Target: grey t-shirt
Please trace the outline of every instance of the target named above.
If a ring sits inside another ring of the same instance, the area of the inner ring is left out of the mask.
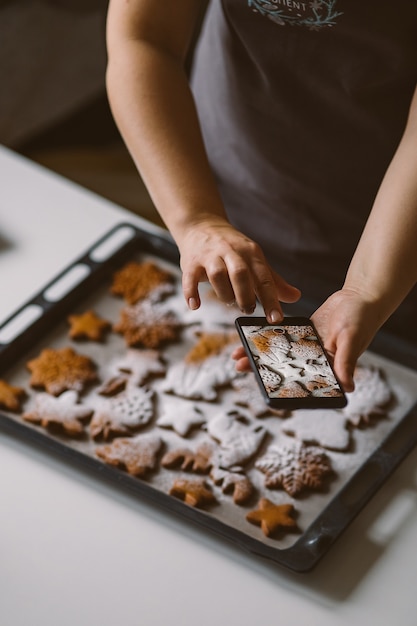
[[[344,276],[383,176],[400,140],[417,79],[417,0],[310,0],[303,2],[292,0],[211,0],[195,57],[192,83],[210,161],[232,223],[259,243],[275,268],[286,278],[302,289],[306,296],[320,301],[342,285]]]

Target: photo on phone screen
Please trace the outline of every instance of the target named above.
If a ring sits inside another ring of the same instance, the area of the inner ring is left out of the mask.
[[[236,320],[236,326],[266,401],[272,408],[340,408],[346,405],[346,398],[342,388],[333,371],[322,344],[312,323],[308,318],[286,318],[279,324],[271,325],[263,317],[241,317]]]

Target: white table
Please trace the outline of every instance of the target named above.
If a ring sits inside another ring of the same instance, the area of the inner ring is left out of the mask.
[[[139,501],[0,431],[0,623],[5,626],[101,626],[231,625],[242,626],[282,624],[286,626],[388,625],[409,626],[417,624],[417,452],[412,453],[313,571],[299,576],[246,554],[158,510]],[[159,230],[108,202],[0,147],[0,323],[115,223],[127,220]]]

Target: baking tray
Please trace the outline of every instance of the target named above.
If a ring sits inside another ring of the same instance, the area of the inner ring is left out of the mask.
[[[381,333],[361,361],[362,366],[382,370],[394,397],[383,415],[360,427],[350,429],[350,443],[347,451],[323,449],[333,468],[332,476],[319,491],[306,490],[298,497],[291,497],[285,490],[265,488],[264,476],[255,465],[278,439],[291,443],[295,439],[283,431],[287,416],[271,413],[260,416],[251,406],[242,406],[240,394],[232,383],[215,388],[215,397],[210,399],[184,399],[164,389],[170,368],[184,360],[200,334],[226,331],[233,328],[238,312],[215,300],[207,284],[202,284],[203,306],[196,312],[187,311],[181,292],[177,249],[168,237],[143,230],[128,223],[121,223],[100,239],[5,321],[0,327],[0,377],[11,384],[25,388],[28,395],[22,410],[30,408],[39,392],[30,387],[27,363],[45,348],[71,347],[79,353],[90,356],[97,365],[100,382],[81,395],[80,402],[89,406],[97,406],[100,385],[111,376],[114,361],[126,353],[127,347],[121,335],[111,332],[104,342],[76,342],[68,338],[67,315],[92,309],[112,323],[116,322],[124,303],[109,292],[109,287],[115,271],[129,261],[151,261],[172,273],[176,282],[175,293],[166,297],[163,304],[177,315],[183,325],[180,340],[161,348],[161,357],[166,367],[165,375],[153,376],[143,384],[154,393],[154,415],[151,421],[139,430],[139,434],[157,433],[163,443],[162,452],[187,447],[195,450],[200,443],[208,442],[219,449],[219,442],[210,433],[210,425],[219,417],[226,416],[243,422],[247,427],[265,435],[255,454],[238,471],[250,478],[255,492],[245,504],[237,506],[229,493],[223,493],[221,482],[206,475],[204,479],[216,500],[216,505],[193,507],[168,493],[175,479],[195,477],[188,471],[159,466],[143,478],[138,478],[97,458],[96,450],[104,442],[97,442],[89,435],[88,424],[83,437],[73,438],[25,421],[20,413],[3,410],[0,414],[0,426],[6,431],[44,447],[75,465],[164,508],[169,514],[176,515],[230,541],[244,549],[298,572],[312,569],[417,442],[417,354],[405,343]],[[297,532],[280,533],[271,537],[264,535],[261,529],[247,521],[246,514],[255,509],[260,497],[266,497],[276,504],[294,504],[297,514]],[[161,416],[174,407],[179,412],[191,405],[204,415],[204,424],[193,428],[186,436],[161,424]]]

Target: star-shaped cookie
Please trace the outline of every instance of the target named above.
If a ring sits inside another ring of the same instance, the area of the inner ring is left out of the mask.
[[[171,428],[177,432],[181,437],[186,437],[192,429],[205,423],[206,419],[201,409],[189,402],[175,402],[173,398],[172,401],[166,405],[165,409],[157,421],[157,425],[164,428]]]
[[[71,339],[78,340],[89,340],[97,342],[103,341],[106,334],[111,328],[111,323],[108,321],[101,318],[93,310],[89,310],[81,314],[73,315],[68,316],[68,321],[70,325],[69,335]]]
[[[26,393],[24,389],[20,387],[10,385],[10,384],[3,380],[0,380],[0,408],[2,408],[10,411],[17,412],[21,410],[22,401],[26,397]]]
[[[297,525],[294,516],[295,511],[292,504],[275,504],[267,498],[263,498],[259,501],[257,509],[247,513],[246,518],[249,522],[260,526],[264,534],[268,537],[273,535],[280,530],[297,530]]]

